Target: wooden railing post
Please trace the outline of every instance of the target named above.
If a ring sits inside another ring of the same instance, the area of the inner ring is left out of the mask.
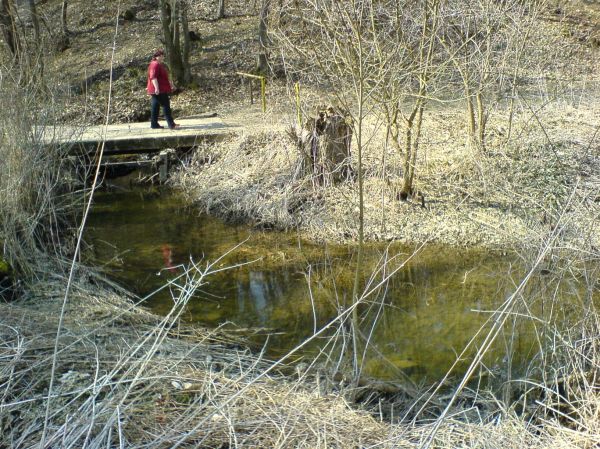
[[[265,77],[261,77],[260,82],[261,82],[261,86],[262,106],[262,110],[264,114],[266,111],[266,81]]]
[[[235,73],[241,76],[259,80],[260,81],[261,89],[262,110],[264,114],[266,111],[266,77],[264,76],[251,74],[243,72],[237,72]],[[251,104],[253,104],[253,96],[252,83],[250,82],[250,86]]]

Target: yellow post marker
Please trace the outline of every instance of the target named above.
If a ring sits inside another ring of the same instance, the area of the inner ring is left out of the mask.
[[[260,82],[261,82],[261,86],[262,106],[262,110],[264,114],[266,111],[266,81],[265,77],[261,77]]]
[[[256,75],[242,72],[236,72],[238,75],[260,80],[261,86],[262,108],[263,113],[267,112],[266,111],[266,78],[263,76]]]

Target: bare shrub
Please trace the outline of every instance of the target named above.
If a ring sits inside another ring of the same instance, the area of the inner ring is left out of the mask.
[[[23,274],[32,275],[47,254],[61,256],[68,252],[68,240],[64,238],[73,221],[73,198],[68,178],[72,164],[66,148],[57,143],[53,136],[57,113],[60,108],[60,98],[34,85],[19,85],[20,80],[12,78],[13,68],[3,66],[0,70],[0,101],[5,105],[0,112],[0,127],[3,131],[0,138],[0,238],[4,243],[5,256],[13,266]]]

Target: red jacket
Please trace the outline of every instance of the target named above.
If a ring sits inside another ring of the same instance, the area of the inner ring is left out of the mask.
[[[149,95],[153,95],[155,93],[155,89],[152,80],[157,78],[159,87],[159,94],[167,94],[172,92],[171,83],[170,85],[168,73],[164,65],[160,64],[157,60],[153,59],[150,63],[148,69],[147,91]]]

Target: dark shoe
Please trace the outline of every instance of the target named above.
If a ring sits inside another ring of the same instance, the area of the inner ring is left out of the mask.
[[[169,124],[169,129],[173,130],[175,129],[179,129],[181,125],[174,123],[170,125]]]
[[[151,129],[164,129],[164,126],[160,125],[155,125],[151,126]]]

